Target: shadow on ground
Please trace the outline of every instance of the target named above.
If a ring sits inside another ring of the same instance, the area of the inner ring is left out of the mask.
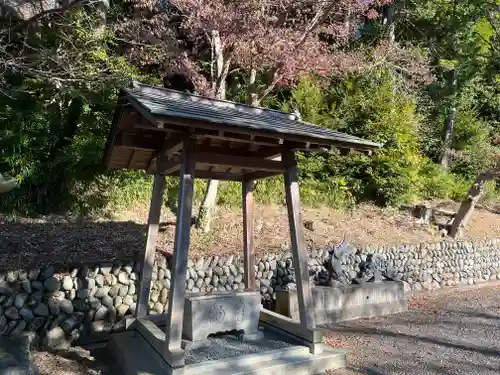
[[[328,342],[335,347],[345,347],[351,350],[348,361],[351,368],[331,372],[335,375],[388,375],[411,374],[421,375],[434,374],[448,375],[469,374],[498,374],[500,370],[500,311],[497,286],[485,286],[481,288],[439,294],[426,300],[421,304],[404,313],[381,318],[367,319],[336,324],[329,327]]]

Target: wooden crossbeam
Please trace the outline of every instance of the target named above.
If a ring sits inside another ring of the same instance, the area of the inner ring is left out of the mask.
[[[205,164],[213,166],[223,166],[239,168],[250,170],[278,172],[284,172],[285,168],[283,163],[279,161],[269,160],[254,157],[232,156],[204,152],[196,153],[196,161],[200,164]]]
[[[221,172],[202,170],[197,170],[196,173],[196,178],[203,179],[211,179],[225,181],[242,181],[243,179],[243,175],[241,174],[237,174],[225,172]]]
[[[243,179],[244,181],[257,180],[266,178],[278,175],[279,175],[283,172],[271,172],[261,171],[257,171],[255,172],[251,172],[244,174]]]
[[[162,175],[168,175],[173,173],[177,171],[181,168],[181,158],[178,156],[175,157],[170,159],[165,162],[162,162],[160,166],[158,167]]]
[[[179,152],[182,148],[183,143],[182,142],[182,138],[180,135],[176,135],[166,140],[163,146],[160,150],[155,153],[156,154],[155,156],[163,155],[167,157],[168,158],[172,156],[174,154]]]
[[[251,157],[267,159],[273,158],[277,156],[281,156],[281,152],[282,153],[287,151],[287,149],[280,147],[260,147],[255,150],[246,150],[245,146],[237,148],[226,147],[216,146],[212,146],[208,143],[205,143],[199,146],[197,151],[202,152],[213,153],[222,155],[239,156]]]

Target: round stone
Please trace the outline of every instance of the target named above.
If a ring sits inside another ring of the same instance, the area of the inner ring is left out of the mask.
[[[212,278],[212,284],[213,286],[217,286],[219,281],[219,277],[217,275],[213,275]]]
[[[128,305],[126,306],[131,306],[134,302],[132,297],[129,295],[128,295],[123,298],[123,304]]]
[[[94,316],[94,320],[98,321],[99,320],[104,320],[108,312],[108,308],[103,305],[101,305],[96,311]]]
[[[89,293],[88,289],[79,289],[76,294],[77,298],[82,299],[84,299],[88,297]]]
[[[33,280],[31,281],[37,280],[40,273],[40,270],[37,268],[36,268],[29,271],[28,276],[29,280]]]
[[[91,308],[95,310],[101,306],[101,302],[100,300],[92,296],[88,298],[88,302]]]
[[[134,295],[136,292],[136,287],[134,283],[130,283],[128,287],[128,290],[127,294],[132,295]]]
[[[222,268],[220,267],[215,267],[214,272],[216,275],[220,277],[221,275],[222,277],[224,273]]]
[[[153,312],[157,313],[158,314],[162,314],[164,311],[164,306],[160,302],[156,302],[153,307]]]
[[[121,304],[122,306],[123,301],[122,297],[118,296],[114,298],[114,305],[117,309]]]
[[[109,296],[113,297],[113,298],[117,296],[119,291],[119,287],[116,285],[112,286],[109,290],[108,295],[109,293]]]
[[[5,313],[4,313],[6,317],[12,320],[15,320],[20,318],[20,316],[17,308],[13,306],[9,306],[5,311]]]
[[[73,287],[73,281],[71,277],[69,276],[65,276],[63,279],[62,284],[62,288],[67,291],[71,290]]]
[[[24,293],[20,293],[16,295],[14,302],[14,306],[19,309],[23,307],[26,302],[28,298],[28,294]]]
[[[118,317],[119,316],[124,316],[127,312],[129,310],[129,306],[124,304],[120,304],[116,309]]]
[[[58,305],[59,309],[64,313],[68,315],[70,315],[73,313],[74,307],[73,309],[73,305],[70,300],[64,299],[60,301],[59,300]]]
[[[103,297],[101,301],[103,305],[109,308],[113,307],[113,299],[109,296],[107,295]]]
[[[33,311],[35,315],[45,317],[49,315],[49,311],[48,306],[44,303],[40,303]]]
[[[49,266],[43,271],[41,276],[41,280],[46,280],[50,278],[54,275],[54,271],[55,271],[53,266]]]
[[[128,285],[130,283],[128,275],[126,272],[120,272],[118,275],[118,280],[121,284],[126,285]]]
[[[121,286],[119,289],[118,296],[123,297],[127,295],[128,293],[129,287],[127,286]]]
[[[42,290],[44,289],[44,286],[42,282],[38,281],[32,281],[31,284],[32,289],[41,291]]]
[[[95,280],[96,285],[99,287],[103,287],[104,285],[104,276],[99,274],[99,275],[96,276],[94,280]]]
[[[31,287],[31,282],[28,280],[23,280],[21,284],[23,290],[27,293],[31,293],[32,288]]]
[[[75,299],[76,297],[76,290],[72,289],[67,291],[66,291],[65,295],[67,299],[71,300],[71,301]]]
[[[44,282],[44,289],[49,292],[54,292],[60,289],[60,281],[53,277],[48,277]]]
[[[26,308],[28,307],[24,307],[19,310],[19,314],[24,320],[25,321],[29,323],[34,319],[34,315],[30,308]]]
[[[159,298],[159,292],[156,290],[155,290],[151,292],[150,297],[150,301],[152,301],[154,303],[158,302]]]
[[[10,283],[14,283],[18,278],[18,272],[16,271],[8,271],[6,275],[6,281]]]
[[[19,281],[23,281],[28,279],[28,272],[26,270],[22,269],[18,271],[18,279]]]

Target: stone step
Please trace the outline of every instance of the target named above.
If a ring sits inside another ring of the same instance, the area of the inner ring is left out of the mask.
[[[133,330],[112,335],[109,344],[110,350],[119,364],[123,375],[162,375],[172,374],[193,375],[198,374],[209,375],[302,375],[323,374],[328,370],[341,368],[346,366],[346,351],[337,350],[324,346],[323,353],[314,355],[310,354],[307,348],[300,346],[294,346],[284,349],[263,352],[258,354],[254,354],[213,361],[207,361],[185,366],[182,370],[177,369],[173,372],[151,345],[139,334]]]
[[[249,354],[236,358],[206,361],[190,365],[188,371],[186,371],[186,375],[190,375],[201,374],[207,370],[217,372],[217,374],[229,368],[236,368],[239,366],[251,367],[258,363],[273,361],[283,361],[300,356],[305,355],[309,353],[309,348],[302,346],[291,346],[293,347],[279,349],[270,351],[266,351],[261,353]]]
[[[265,353],[242,357],[229,360],[219,360],[217,365],[206,362],[186,367],[185,375],[193,375],[197,374],[212,375],[302,375],[325,374],[327,370],[332,370],[346,367],[346,352],[325,347],[323,353],[314,355],[310,354],[308,348],[298,347],[302,350],[287,350],[280,354],[276,353]],[[252,357],[250,361],[246,357]]]

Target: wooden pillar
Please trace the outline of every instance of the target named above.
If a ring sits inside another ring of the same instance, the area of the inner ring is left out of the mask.
[[[244,281],[246,289],[255,290],[255,267],[254,232],[253,203],[253,193],[255,181],[254,180],[242,181],[242,192],[243,214],[243,224],[244,246]]]
[[[137,308],[136,313],[136,317],[143,317],[147,315],[150,291],[151,287],[154,262],[159,225],[165,185],[165,176],[161,175],[158,170],[159,160],[157,163],[157,169],[155,174],[148,220],[148,226],[146,246],[142,261],[142,265]]]
[[[295,270],[299,307],[300,323],[303,327],[310,328],[314,328],[314,323],[312,313],[312,294],[309,276],[308,263],[308,255],[304,237],[304,232],[299,193],[297,164],[294,152],[290,151],[282,154],[282,159],[286,166],[286,172],[284,172],[286,197],[291,239],[293,261],[293,265]]]
[[[183,147],[181,161],[179,194],[175,234],[174,249],[171,272],[172,276],[169,294],[168,311],[167,315],[165,343],[165,357],[172,359],[174,353],[182,353],[181,345],[185,296],[185,287],[188,256],[188,252],[190,241],[190,233],[195,167],[195,161],[194,144],[191,139],[187,138],[183,142]],[[176,367],[170,360],[169,362],[172,367]],[[178,361],[184,362],[183,358]],[[175,358],[173,362],[178,362]]]

